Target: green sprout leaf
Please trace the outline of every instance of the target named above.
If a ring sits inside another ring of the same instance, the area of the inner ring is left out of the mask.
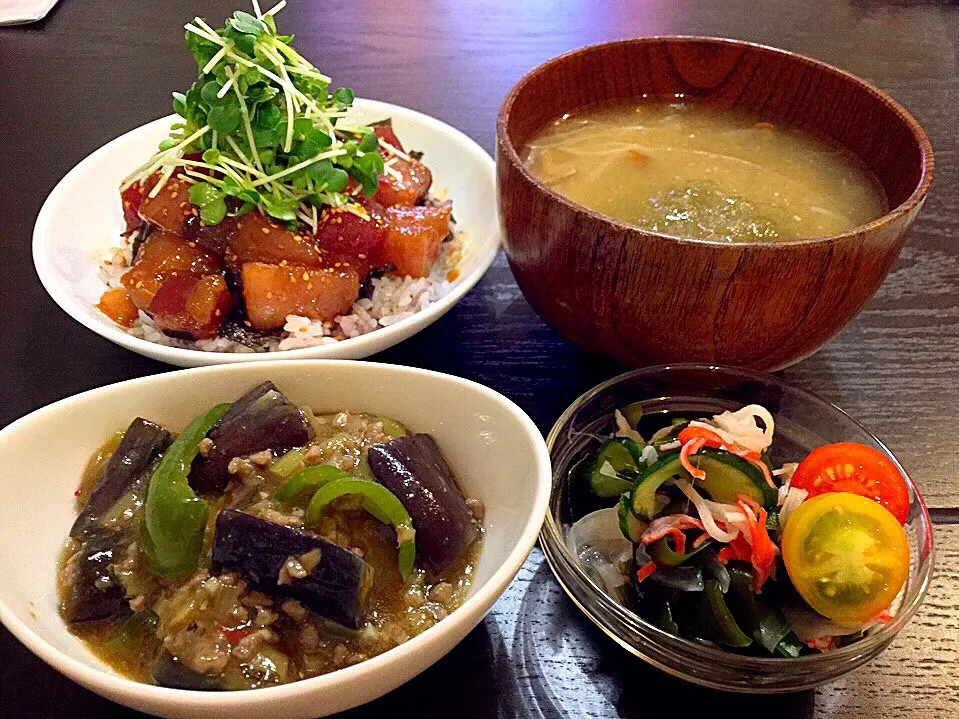
[[[186,97],[183,93],[173,92],[173,109],[175,113],[181,117],[185,118],[187,117],[186,110]]]
[[[299,204],[295,198],[283,197],[278,198],[273,196],[263,195],[261,200],[268,214],[277,219],[287,221],[292,221],[296,219],[296,210]]]
[[[214,80],[204,84],[201,90],[200,95],[203,101],[212,106],[225,104],[229,101],[230,97],[219,98],[217,95],[223,87],[220,83]]]
[[[366,153],[375,152],[378,148],[378,139],[374,132],[370,131],[363,134],[363,136],[359,142],[358,146],[360,150]]]
[[[250,14],[242,11],[235,11],[233,17],[228,22],[237,32],[257,36],[267,31],[267,26],[262,22]]]
[[[319,192],[327,191],[332,192],[339,192],[344,189],[349,179],[349,175],[342,169],[334,166],[329,160],[322,160],[309,166],[306,170],[307,176],[314,182],[316,191]]]
[[[339,88],[332,93],[332,98],[335,103],[346,106],[351,106],[355,98],[355,95],[352,89],[348,88]]]
[[[214,130],[221,133],[228,133],[234,131],[239,127],[242,117],[239,107],[235,104],[229,105],[220,105],[211,108],[207,116],[207,124]]]
[[[190,202],[198,207],[201,219],[205,224],[212,225],[219,224],[226,215],[227,210],[224,193],[210,183],[204,182],[198,182],[191,186],[189,193]]]
[[[226,217],[258,210],[295,228],[301,222],[315,230],[317,209],[354,206],[355,198],[342,194],[353,177],[367,195],[375,193],[384,167],[375,134],[368,128],[336,129],[356,97],[350,88],[331,88],[331,81],[292,48],[292,36],[278,34],[274,14],[257,17],[248,12],[236,11],[217,29],[198,18],[187,24],[186,43],[198,66],[197,78],[185,93],[174,93],[171,104],[178,117],[158,151],[127,183],[175,170],[184,155],[202,155],[205,177],[192,172],[190,198],[205,224],[216,224]]]

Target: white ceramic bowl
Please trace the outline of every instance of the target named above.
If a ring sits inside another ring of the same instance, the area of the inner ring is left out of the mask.
[[[20,419],[0,431],[0,569],[0,621],[35,654],[69,678],[109,699],[145,712],[170,717],[295,719],[329,714],[367,702],[399,686],[438,660],[476,626],[509,584],[533,547],[546,511],[551,479],[549,455],[539,430],[520,408],[495,391],[466,380],[423,370],[374,363],[341,361],[279,361],[193,369],[119,383],[62,400]],[[195,415],[218,402],[234,400],[253,385],[269,378],[295,403],[325,410],[347,408],[395,417],[417,431],[433,433],[466,492],[486,504],[486,534],[471,593],[463,605],[426,632],[377,657],[330,674],[275,687],[237,692],[201,692],[157,687],[122,678],[104,665],[69,633],[57,610],[54,569],[76,512],[73,493],[87,459],[106,437],[140,415],[179,430]]]
[[[35,224],[33,244],[34,264],[43,286],[60,307],[81,324],[113,342],[143,355],[183,367],[277,359],[331,358],[358,359],[379,352],[419,332],[445,314],[480,280],[499,250],[501,234],[496,208],[495,167],[493,160],[477,143],[456,129],[425,114],[384,102],[356,99],[353,115],[361,121],[376,121],[389,117],[404,146],[424,152],[424,161],[433,173],[433,192],[448,192],[459,228],[467,233],[468,243],[458,277],[447,294],[422,311],[398,323],[340,343],[269,353],[219,353],[165,346],[132,336],[94,308],[105,288],[98,276],[98,268],[112,247],[120,246],[124,225],[118,191],[121,181],[155,151],[159,142],[166,137],[175,116],[158,119],[118,137],[84,159],[61,180],[46,199]]]

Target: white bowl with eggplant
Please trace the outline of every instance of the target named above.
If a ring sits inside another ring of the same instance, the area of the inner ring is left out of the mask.
[[[7,468],[0,491],[7,499],[0,510],[0,620],[33,652],[69,678],[114,701],[160,716],[255,717],[267,711],[275,718],[325,715],[369,701],[404,683],[444,655],[477,624],[508,585],[532,548],[546,509],[551,474],[545,444],[533,422],[510,400],[473,382],[422,370],[369,363],[283,361],[190,370],[121,383],[63,400],[26,416],[0,431],[0,457]]]

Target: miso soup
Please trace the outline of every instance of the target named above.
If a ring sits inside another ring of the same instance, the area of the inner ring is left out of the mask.
[[[564,115],[536,136],[526,148],[526,165],[539,179],[576,202],[621,221],[674,236],[735,242],[791,240],[839,233],[870,222],[888,211],[885,195],[877,179],[858,158],[803,131],[766,122],[757,117],[697,103],[677,102],[651,102],[633,106],[616,106]]]

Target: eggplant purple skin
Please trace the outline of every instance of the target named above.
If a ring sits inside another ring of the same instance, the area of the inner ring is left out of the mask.
[[[129,613],[129,606],[122,587],[116,579],[111,566],[115,560],[115,553],[122,537],[119,533],[102,531],[87,538],[84,542],[75,561],[76,575],[64,592],[62,604],[62,614],[67,622],[74,623],[103,619]]]
[[[363,559],[346,549],[319,537],[233,510],[224,510],[217,516],[212,553],[214,573],[235,572],[259,591],[269,595],[296,599],[321,616],[353,629],[359,629],[365,614],[367,591],[372,580],[372,571]],[[278,583],[281,570],[289,557],[298,557],[316,549],[320,549],[320,560],[307,576],[282,584]]]
[[[171,443],[173,438],[168,431],[148,420],[136,418],[129,426],[119,444],[107,463],[88,501],[76,519],[70,531],[70,537],[81,539],[101,530],[100,517],[131,491],[143,492],[158,459]]]
[[[172,435],[160,426],[138,417],[130,424],[118,446],[104,468],[91,496],[72,526],[70,536],[81,542],[70,583],[65,589],[62,608],[65,620],[72,623],[103,619],[129,613],[128,603],[112,569],[117,553],[124,550],[135,537],[136,514],[126,523],[105,525],[101,519],[121,500],[132,507],[137,505],[145,492],[156,463],[172,441]]]
[[[165,650],[162,650],[150,665],[150,673],[155,685],[171,688],[202,691],[221,691],[226,689],[222,675],[208,675],[198,673],[181,664],[178,659]]]
[[[252,389],[235,402],[206,436],[214,443],[206,455],[198,455],[194,461],[189,477],[190,484],[198,493],[221,493],[229,481],[228,465],[233,458],[246,456],[265,450],[280,453],[307,443],[311,436],[311,428],[303,412],[283,395],[272,382],[266,381]]]
[[[396,438],[384,444],[375,445],[368,450],[368,461],[375,477],[397,497],[410,515],[416,532],[417,559],[428,569],[434,572],[441,572],[453,562],[477,539],[479,529],[454,478],[449,466],[432,436],[425,434],[414,434]]]

